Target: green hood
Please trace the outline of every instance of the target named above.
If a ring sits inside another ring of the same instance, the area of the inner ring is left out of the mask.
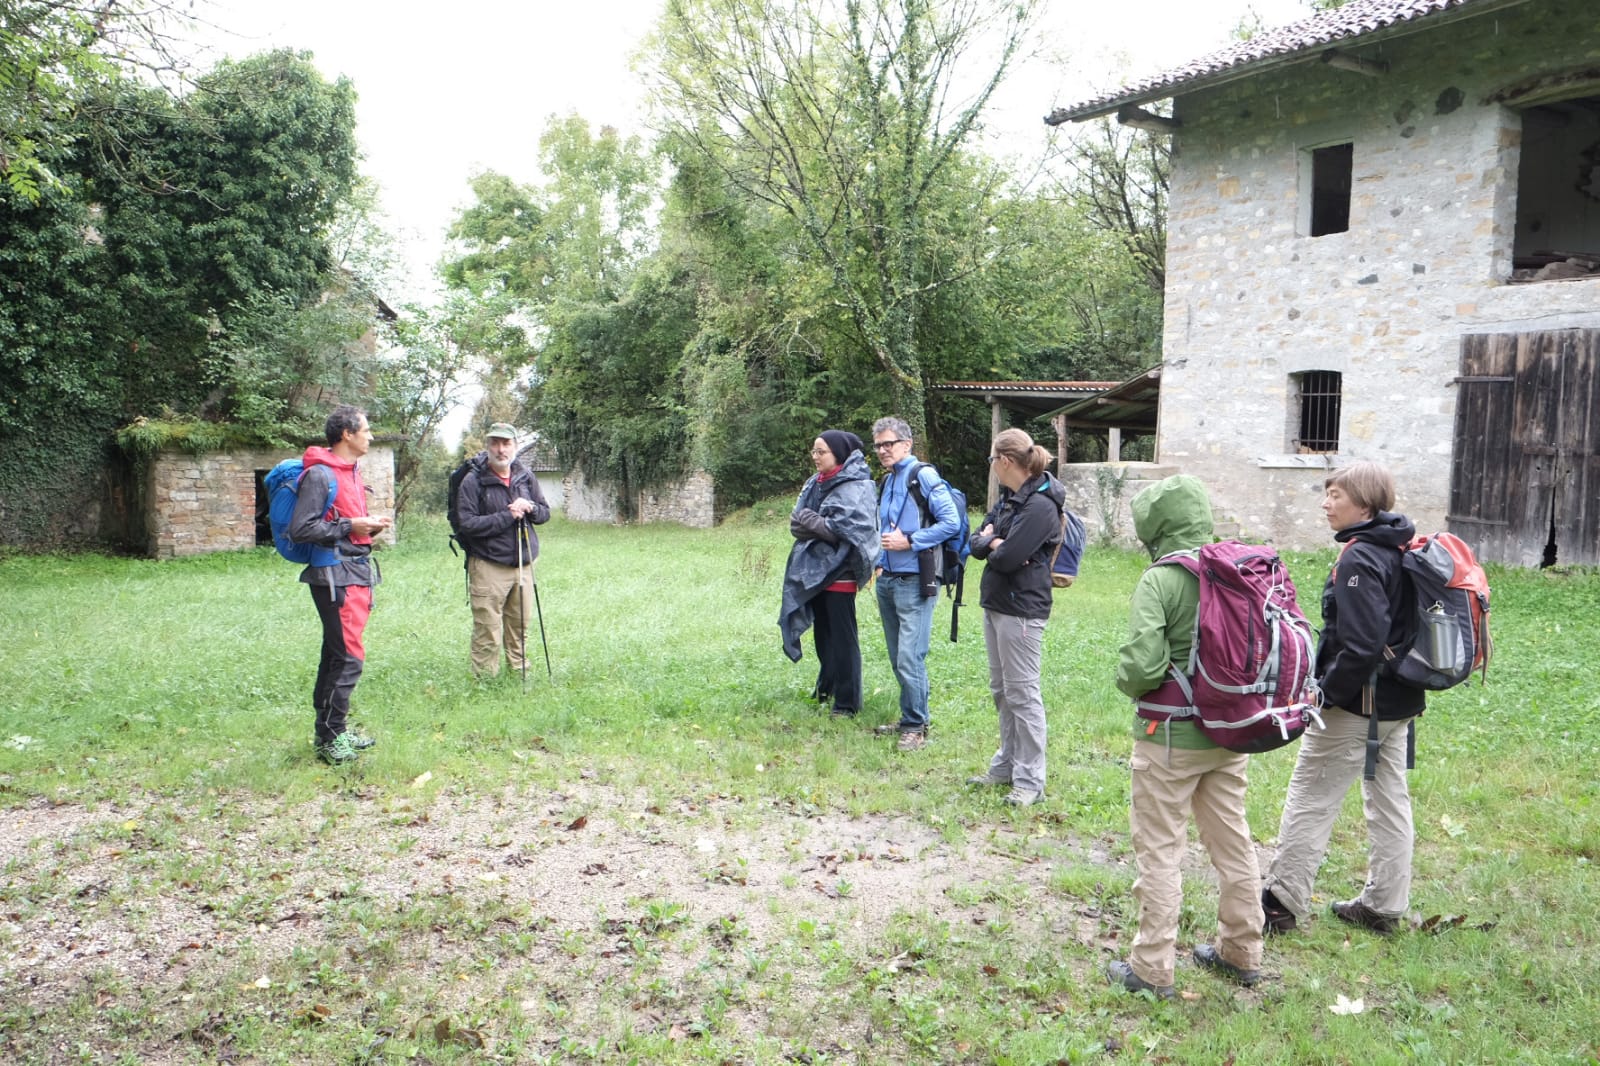
[[[1132,500],[1131,509],[1136,535],[1149,551],[1152,558],[1159,558],[1172,552],[1196,548],[1212,541],[1213,517],[1206,488],[1199,479],[1190,475],[1174,475],[1143,490]]]

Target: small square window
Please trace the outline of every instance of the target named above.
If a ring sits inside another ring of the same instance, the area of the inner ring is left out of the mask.
[[[1343,232],[1349,230],[1353,168],[1353,143],[1346,143],[1311,149],[1307,153],[1309,166],[1308,199],[1309,212],[1305,232],[1313,237]]]
[[[1342,384],[1342,375],[1335,371],[1308,371],[1291,376],[1291,397],[1297,415],[1289,444],[1291,450],[1300,453],[1332,453],[1338,451]]]

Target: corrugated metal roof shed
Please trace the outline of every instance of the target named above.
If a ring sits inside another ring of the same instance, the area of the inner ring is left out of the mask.
[[[1068,428],[1114,428],[1140,432],[1154,432],[1156,428],[1161,376],[1161,369],[1159,365],[1143,371],[1099,395],[1078,400],[1049,413],[1063,415]]]
[[[1053,412],[1068,401],[1098,394],[1113,387],[1118,383],[1109,381],[1007,381],[1003,382],[942,382],[931,387],[932,391],[953,395],[964,395],[990,402],[998,400],[1008,407],[1026,414],[1031,417]]]

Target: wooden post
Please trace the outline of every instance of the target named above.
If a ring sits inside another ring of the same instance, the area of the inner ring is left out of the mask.
[[[1107,461],[1114,463],[1120,461],[1121,432],[1119,427],[1112,426],[1108,430],[1108,452]]]
[[[993,439],[1005,428],[1002,406],[998,398],[991,395],[987,397],[991,405],[991,448]],[[993,463],[988,468],[988,480],[985,512],[992,510],[998,500],[999,485]],[[992,454],[991,450],[985,454]]]

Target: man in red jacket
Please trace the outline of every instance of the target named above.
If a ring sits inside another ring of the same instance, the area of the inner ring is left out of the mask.
[[[391,527],[393,518],[368,516],[367,490],[360,478],[357,463],[368,452],[373,436],[364,410],[343,404],[330,413],[325,424],[326,447],[312,445],[303,455],[304,470],[288,535],[296,542],[317,544],[334,549],[338,558],[331,566],[308,565],[299,579],[308,586],[323,629],[321,655],[313,695],[317,757],[335,766],[353,762],[374,740],[346,729],[350,698],[364,667],[364,629],[373,604],[373,590],[381,578],[370,554],[373,535]],[[331,508],[325,508],[331,484],[338,488]]]

